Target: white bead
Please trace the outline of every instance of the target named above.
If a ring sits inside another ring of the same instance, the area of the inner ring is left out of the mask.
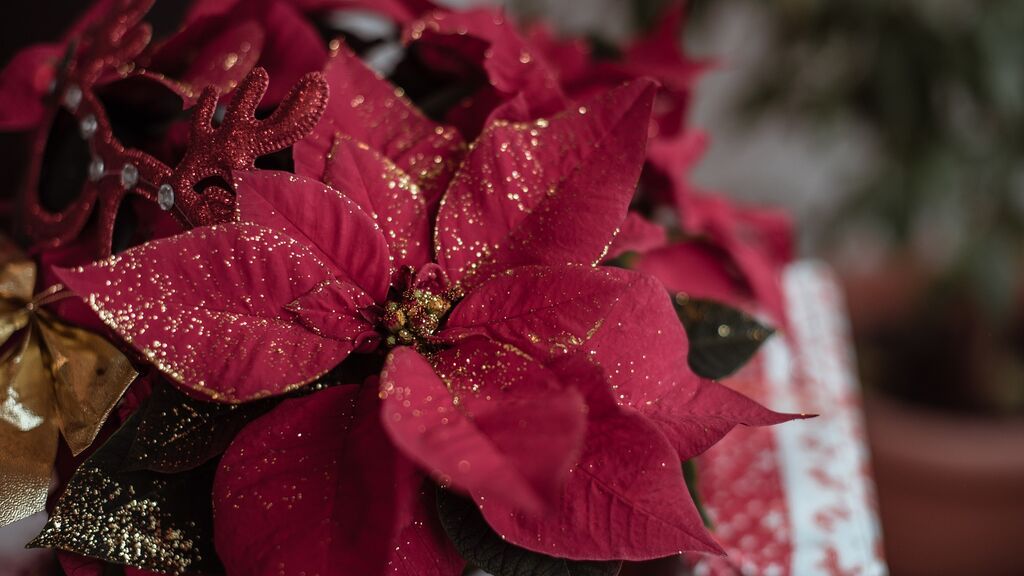
[[[157,195],[157,201],[159,206],[162,210],[167,211],[173,208],[175,199],[175,195],[173,187],[169,183],[164,183],[159,187]]]
[[[100,180],[104,175],[105,165],[103,159],[99,157],[94,157],[91,161],[88,168],[88,176],[89,180],[94,182]]]
[[[70,84],[64,92],[63,101],[64,105],[72,112],[76,112],[82,100],[83,96],[82,90],[76,84]]]
[[[134,188],[138,181],[139,177],[138,167],[131,163],[126,163],[122,168],[120,176],[120,181],[123,188],[127,190]]]
[[[90,113],[82,119],[79,125],[82,138],[87,140],[91,138],[96,132],[98,125],[96,117]]]

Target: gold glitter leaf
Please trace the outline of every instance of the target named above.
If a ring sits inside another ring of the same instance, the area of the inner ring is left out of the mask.
[[[146,471],[119,472],[137,434],[144,408],[139,409],[102,447],[81,466],[71,479],[41,533],[30,543],[29,547],[50,547],[133,567],[176,574],[188,572],[219,573],[223,571],[212,547],[212,505],[210,497],[217,461],[211,461],[187,473],[168,475]]]
[[[194,469],[222,454],[236,435],[248,422],[266,412],[276,404],[276,400],[263,400],[237,405],[201,401],[191,398],[167,383],[155,387],[148,403],[141,411],[137,432],[123,463],[123,471],[148,470],[165,473],[175,473]]]

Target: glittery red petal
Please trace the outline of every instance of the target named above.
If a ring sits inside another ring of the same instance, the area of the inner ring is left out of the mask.
[[[431,261],[431,228],[425,192],[410,176],[370,147],[339,134],[329,154],[324,181],[357,203],[382,228],[396,267],[409,266],[419,267]]]
[[[456,575],[461,567],[429,515],[424,518],[421,494],[423,475],[394,448],[381,427],[376,386],[340,385],[303,398],[288,400],[241,432],[222,459],[214,485],[216,548],[229,573],[254,575],[301,574],[355,574],[371,576],[394,573],[393,564],[401,565],[412,555],[416,569],[405,574]],[[424,572],[432,563],[436,571]]]
[[[283,233],[299,241],[317,255],[320,260],[329,266],[336,277],[360,287],[378,303],[386,301],[389,285],[390,257],[387,244],[381,231],[371,218],[355,203],[337,191],[319,182],[287,173],[270,171],[235,172],[234,184],[239,200],[239,220],[260,224]]]
[[[323,282],[334,279],[328,267],[301,244],[277,232],[251,224],[230,224],[198,229],[167,239],[150,242],[101,262],[81,268],[56,270],[60,280],[88,302],[103,321],[154,365],[193,393],[220,401],[237,402],[283,393],[308,383],[337,365],[352,351],[353,342],[321,337],[307,328],[285,307]]]
[[[423,190],[428,204],[436,200],[446,186],[463,152],[463,141],[454,129],[437,125],[422,114],[396,88],[369,69],[343,44],[332,57],[324,71],[330,89],[331,97],[323,119],[309,137],[296,144],[294,152],[297,173],[319,178],[325,176],[336,134],[340,133],[373,149],[411,177]]]
[[[648,125],[655,88],[650,81],[637,81],[551,118],[529,123],[495,123],[488,127],[475,144],[444,197],[437,221],[434,244],[437,258],[454,281],[475,274],[474,283],[512,266],[530,264],[594,263],[602,260],[617,230],[625,218],[643,162]]]
[[[489,502],[501,501],[513,507],[538,510],[553,502],[568,467],[575,458],[583,432],[583,402],[578,391],[562,385],[551,373],[516,349],[487,339],[473,337],[427,359],[408,346],[396,348],[389,355],[381,380],[384,423],[393,440],[407,455],[444,482]]]
[[[517,510],[499,501],[477,501],[488,523],[507,540],[519,546],[556,557],[586,560],[643,560],[673,555],[685,550],[722,554],[721,549],[706,530],[686,487],[680,463],[671,445],[652,423],[632,409],[618,407],[608,391],[594,384],[600,381],[600,371],[581,358],[555,367],[561,377],[588,392],[587,430],[582,454],[570,472],[559,499],[559,505],[552,513],[537,515]]]

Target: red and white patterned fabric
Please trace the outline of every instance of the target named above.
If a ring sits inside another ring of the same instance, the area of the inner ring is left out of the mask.
[[[841,291],[827,267],[820,263],[804,262],[789,266],[783,278],[790,333],[771,339],[751,364],[726,383],[778,411],[816,413],[819,417],[769,428],[738,428],[699,459],[699,490],[714,524],[714,533],[729,555],[725,558],[700,558],[696,574],[713,576],[743,574],[774,576],[821,574],[841,576],[874,576],[886,573],[852,351]]]

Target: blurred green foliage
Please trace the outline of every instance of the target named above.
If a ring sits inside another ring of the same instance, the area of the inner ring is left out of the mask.
[[[776,0],[764,3],[776,43],[771,66],[764,67],[743,102],[741,112],[750,115],[783,113],[823,124],[844,117],[868,128],[880,148],[874,173],[863,175],[848,204],[837,215],[836,231],[861,218],[880,224],[892,242],[912,248],[938,269],[941,285],[969,286],[981,308],[993,321],[1002,321],[1017,303],[1024,249],[1024,2],[1017,0]]]
[[[773,40],[772,50],[737,109],[738,117],[750,120],[769,115],[781,115],[824,126],[841,119],[866,128],[878,149],[872,172],[836,186],[849,185],[856,189],[840,191],[849,200],[834,216],[835,241],[847,230],[865,223],[887,240],[890,249],[922,263],[928,277],[921,295],[877,342],[890,357],[881,370],[905,379],[892,385],[903,395],[930,403],[1004,411],[1024,410],[1024,221],[1024,1],[1014,0],[749,0],[763,15]],[[925,369],[906,360],[917,356],[950,382],[918,382]],[[696,19],[690,26],[700,26],[700,15],[715,2],[708,0],[693,3]],[[880,350],[861,350],[865,356],[877,356]]]

